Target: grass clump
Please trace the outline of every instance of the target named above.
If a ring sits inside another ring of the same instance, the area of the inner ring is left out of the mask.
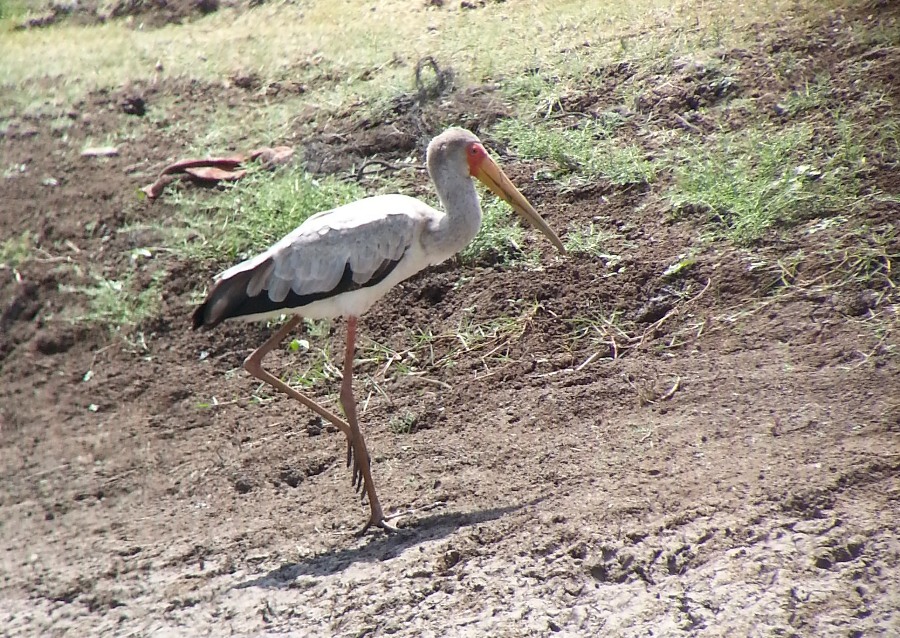
[[[554,176],[560,178],[568,176],[585,179],[602,178],[617,186],[649,183],[655,178],[656,168],[639,147],[616,140],[613,133],[621,121],[615,117],[587,122],[576,128],[557,128],[545,123],[533,123],[518,119],[511,119],[498,123],[493,133],[510,144],[523,159],[548,160],[555,164]]]
[[[778,128],[765,125],[726,135],[710,145],[683,150],[674,171],[674,183],[667,195],[676,213],[699,211],[707,215],[714,225],[714,234],[725,235],[741,245],[752,243],[774,226],[787,225],[805,218],[829,215],[853,206],[858,197],[859,185],[856,174],[862,163],[862,148],[855,142],[847,125],[841,124],[835,128],[836,140],[827,147],[818,137],[811,123],[801,123],[788,128]]]
[[[604,245],[615,236],[611,233],[607,233],[597,228],[593,222],[580,227],[572,226],[566,236],[565,247],[567,252],[573,254],[584,254],[596,257],[613,257],[605,253]]]
[[[782,106],[785,112],[793,116],[825,107],[832,96],[832,89],[829,75],[819,75],[813,82],[806,81],[803,86],[790,92],[783,101]]]
[[[159,304],[162,280],[165,275],[165,271],[158,271],[152,278],[149,284],[136,291],[134,273],[130,273],[121,279],[110,279],[100,276],[95,276],[93,285],[66,287],[65,291],[75,293],[86,298],[86,307],[81,313],[69,315],[68,319],[74,323],[100,324],[118,330],[127,327],[133,327],[156,313]]]
[[[24,0],[0,0],[0,21],[8,20],[12,20],[20,18],[26,14],[28,10],[28,3]]]
[[[34,245],[32,234],[26,230],[18,236],[11,237],[5,240],[0,245],[0,269],[8,268],[14,269],[29,257]]]
[[[403,415],[398,415],[391,418],[389,422],[389,427],[394,434],[402,435],[405,434],[410,434],[414,432],[418,418],[416,415],[409,411],[404,411]]]

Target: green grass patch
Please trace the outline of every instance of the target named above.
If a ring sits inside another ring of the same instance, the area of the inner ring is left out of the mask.
[[[64,291],[81,295],[86,301],[86,307],[81,311],[67,316],[68,320],[74,323],[100,324],[116,330],[135,326],[144,320],[154,315],[158,309],[162,282],[165,275],[165,271],[157,271],[152,278],[150,284],[137,290],[133,272],[120,279],[110,279],[96,275],[94,284],[86,286],[75,286],[65,287]]]
[[[261,146],[276,146],[282,144],[296,132],[298,112],[302,112],[308,99],[307,95],[284,97],[257,105],[253,108],[239,109],[224,101],[212,105],[205,103],[192,110],[191,116],[185,115],[180,119],[166,122],[166,130],[186,141],[184,154],[200,156],[220,153],[223,148],[253,148]],[[202,120],[205,126],[198,128],[195,124],[196,120]],[[165,111],[163,107],[161,114],[154,117],[164,117]]]
[[[0,94],[0,108],[47,99],[46,80],[54,81],[53,102],[65,108],[91,90],[115,87],[137,79],[148,79],[159,62],[166,77],[218,82],[238,74],[256,74],[263,85],[273,81],[298,81],[310,86],[307,104],[329,114],[353,104],[411,89],[415,62],[430,54],[443,66],[451,66],[461,84],[527,76],[536,69],[555,77],[554,85],[563,86],[584,77],[602,60],[637,59],[681,55],[705,47],[739,47],[748,37],[747,25],[762,19],[811,6],[822,11],[822,0],[765,0],[737,9],[729,3],[689,4],[673,8],[671,0],[637,0],[633,2],[560,0],[550,3],[491,3],[475,12],[433,7],[426,2],[379,2],[376,21],[372,19],[372,3],[362,0],[340,2],[272,2],[247,11],[224,8],[201,19],[156,29],[134,29],[121,19],[87,26],[64,20],[50,28],[13,31],[14,19],[0,18],[0,84],[14,89]],[[0,0],[3,16],[16,16],[27,4],[21,0]]]
[[[19,19],[26,15],[28,11],[30,3],[25,0],[0,0],[0,29],[3,25],[3,21],[14,21]]]
[[[793,116],[812,110],[825,108],[832,95],[833,90],[831,86],[830,79],[827,75],[820,75],[811,82],[807,81],[802,87],[791,92],[785,99],[782,104],[785,111]]]
[[[860,186],[857,174],[863,163],[864,149],[855,136],[850,121],[838,121],[833,131],[834,139],[823,139],[811,122],[785,127],[763,125],[724,135],[709,144],[678,150],[673,183],[667,195],[675,213],[701,212],[712,222],[714,234],[725,235],[740,244],[748,244],[759,238],[772,227],[787,225],[806,218],[831,215],[854,207],[858,201]]]
[[[617,186],[650,183],[656,176],[656,167],[643,150],[634,145],[625,143],[615,138],[615,130],[621,122],[619,115],[612,114],[607,118],[586,121],[574,128],[561,128],[542,122],[529,122],[519,119],[509,119],[498,123],[492,132],[509,144],[522,159],[550,161],[554,166],[553,173],[556,178],[574,177],[586,180],[602,178]]]
[[[0,269],[7,268],[14,269],[31,255],[34,244],[32,234],[26,230],[19,235],[11,237],[5,240],[0,245]]]

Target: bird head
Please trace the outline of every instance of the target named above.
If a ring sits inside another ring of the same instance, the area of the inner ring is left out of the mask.
[[[460,171],[467,171],[469,175],[485,184],[491,191],[510,205],[516,213],[534,227],[541,231],[561,253],[565,253],[564,246],[556,234],[505,174],[498,164],[490,157],[479,138],[469,131],[461,128],[451,128],[433,139],[428,149],[429,165],[436,154],[449,157],[460,166]]]

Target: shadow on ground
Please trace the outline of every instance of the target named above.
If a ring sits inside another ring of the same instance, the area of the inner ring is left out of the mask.
[[[536,499],[522,504],[496,508],[491,508],[468,513],[449,512],[430,516],[417,520],[414,527],[404,528],[393,534],[381,534],[362,546],[335,550],[316,555],[298,563],[286,563],[262,576],[237,585],[236,590],[253,587],[274,588],[290,587],[299,576],[326,576],[343,570],[356,562],[379,562],[388,560],[419,544],[447,537],[460,528],[494,520],[537,503],[543,499]]]

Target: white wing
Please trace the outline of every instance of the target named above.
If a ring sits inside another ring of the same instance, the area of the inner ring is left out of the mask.
[[[407,253],[418,253],[421,234],[426,227],[437,222],[442,213],[413,198],[401,195],[386,195],[366,199],[314,215],[266,251],[225,271],[218,276],[205,304],[198,309],[194,320],[211,326],[227,318],[252,315],[280,308],[296,308],[340,293],[378,283],[390,273]]]
[[[371,198],[314,216],[268,251],[274,267],[268,268],[263,286],[273,301],[282,301],[291,290],[299,296],[328,292],[336,289],[344,277],[348,267],[352,275],[352,282],[360,286],[365,285],[387,263],[398,261],[417,236],[424,218],[418,214],[410,214],[409,199],[417,205],[412,210],[420,208],[421,204],[412,198],[390,196],[383,198]]]

